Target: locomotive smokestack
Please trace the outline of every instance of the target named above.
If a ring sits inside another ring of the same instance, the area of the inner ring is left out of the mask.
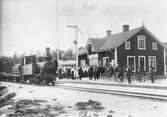
[[[46,48],[46,54],[49,58],[50,56],[50,48]]]

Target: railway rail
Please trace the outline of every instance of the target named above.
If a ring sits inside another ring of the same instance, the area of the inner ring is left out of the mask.
[[[141,98],[150,99],[162,101],[167,101],[167,95],[151,94],[143,93],[133,92],[127,91],[111,90],[102,89],[92,88],[77,87],[75,86],[66,86],[62,85],[58,84],[60,85],[55,85],[61,88],[73,90],[83,91],[90,92],[98,93],[107,94],[117,95],[124,96],[134,97]]]
[[[126,87],[130,87],[134,88],[132,87],[139,88],[143,88],[154,89],[167,90],[167,86],[163,86],[151,85],[144,85],[130,84],[120,84],[112,83],[108,83],[100,82],[102,83],[97,82],[93,82],[92,80],[92,82],[88,81],[81,81],[83,82],[79,81],[61,81],[61,80],[57,82],[62,83],[67,83],[82,84],[86,84],[97,85],[112,86]]]
[[[108,94],[113,95],[126,96],[136,98],[150,99],[160,101],[167,101],[167,95],[163,94],[146,93],[142,92],[128,91],[124,91],[112,89],[106,89],[98,88],[86,87],[74,86],[76,85],[72,86],[69,86],[62,82],[63,81],[59,82],[59,81],[53,86],[49,86],[49,87],[64,88],[62,89],[73,90],[82,91],[95,93]],[[48,85],[47,86],[45,85],[36,85],[39,86],[44,87],[48,87]],[[31,84],[21,84],[24,85],[33,85]],[[163,87],[162,89],[166,91]],[[21,83],[17,83],[15,84],[19,84]],[[154,91],[154,88],[150,88],[153,89]],[[93,85],[93,83],[90,84]],[[103,83],[102,85],[104,85]],[[107,85],[109,85],[108,83]],[[133,88],[132,86],[131,88]],[[161,88],[160,89],[161,91]]]

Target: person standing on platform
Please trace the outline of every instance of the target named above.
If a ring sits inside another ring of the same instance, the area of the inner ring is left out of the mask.
[[[88,70],[89,80],[92,80],[93,78],[93,66],[90,66]]]
[[[154,83],[155,81],[154,75],[155,71],[154,67],[150,66],[150,74],[151,82]]]
[[[132,67],[128,67],[127,70],[127,75],[128,83],[131,84],[131,77],[132,71]]]
[[[81,66],[78,71],[80,81],[81,80],[82,80],[83,75],[83,71]]]
[[[119,78],[122,83],[123,81],[123,77],[124,73],[123,68],[119,66],[118,71],[118,78]]]

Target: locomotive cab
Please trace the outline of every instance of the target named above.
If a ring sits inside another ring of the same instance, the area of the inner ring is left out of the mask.
[[[30,56],[25,56],[22,60],[22,77],[23,81],[27,82],[31,81],[29,80],[32,79],[34,76],[35,78],[35,76],[39,71],[37,67],[36,55],[32,55]]]

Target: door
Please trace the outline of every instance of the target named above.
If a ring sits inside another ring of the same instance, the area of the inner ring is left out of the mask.
[[[156,63],[156,56],[149,56],[149,70],[150,72],[150,68],[153,67],[156,72],[156,70],[157,69],[156,66],[157,66]]]

